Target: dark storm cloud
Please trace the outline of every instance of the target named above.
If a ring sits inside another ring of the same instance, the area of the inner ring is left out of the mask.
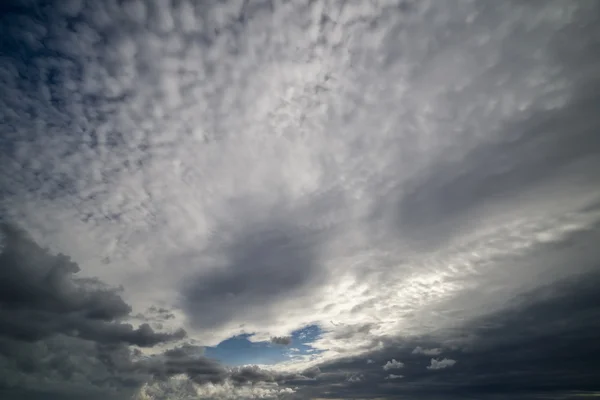
[[[184,358],[196,355],[196,356],[204,354],[204,347],[189,344],[185,344],[166,351],[164,355],[169,358],[176,359]]]
[[[9,399],[18,398],[44,399],[51,398],[106,398],[129,399],[137,389],[152,376],[148,372],[136,368],[131,350],[125,345],[102,345],[86,340],[60,335],[55,335],[49,338],[32,343],[5,338],[0,338],[0,389],[5,391],[3,398]]]
[[[137,345],[141,347],[151,347],[159,343],[181,339],[186,335],[183,330],[173,333],[157,333],[147,324],[143,324],[137,328],[119,321],[130,313],[131,309],[120,296],[118,290],[108,287],[98,280],[91,278],[79,279],[76,274],[80,271],[78,265],[63,254],[54,255],[41,248],[22,231],[4,223],[1,227],[4,239],[3,249],[0,255],[0,336],[25,341],[37,341],[59,333],[101,343],[123,343]]]
[[[10,388],[10,399],[22,395],[34,398],[49,398],[62,395],[66,398],[91,395],[106,396],[106,389],[115,395],[129,397],[143,383],[152,377],[156,369],[147,368],[146,364],[135,362],[129,345],[148,347],[183,338],[186,333],[182,330],[172,333],[155,332],[147,323],[136,328],[120,321],[132,310],[121,298],[119,291],[93,278],[77,278],[79,266],[62,254],[54,255],[39,246],[21,230],[7,224],[1,224],[0,279],[0,388]],[[182,369],[169,367],[168,362],[161,372],[172,374]],[[43,388],[35,385],[38,380],[44,380]]]

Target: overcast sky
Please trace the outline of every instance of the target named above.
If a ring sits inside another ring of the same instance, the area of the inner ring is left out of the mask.
[[[600,2],[595,0],[545,1],[403,0],[298,1],[92,0],[0,0],[0,399],[170,400],[175,399],[333,399],[564,398],[600,395],[600,290],[600,23]]]

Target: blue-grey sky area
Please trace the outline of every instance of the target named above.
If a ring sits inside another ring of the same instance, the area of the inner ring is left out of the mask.
[[[600,2],[595,0],[494,1],[478,0],[229,0],[0,0],[0,400],[385,399],[561,399],[599,396],[600,248]]]

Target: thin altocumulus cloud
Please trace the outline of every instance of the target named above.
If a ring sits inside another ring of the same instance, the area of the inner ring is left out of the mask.
[[[71,373],[52,369],[64,359],[69,371],[81,368],[68,390],[74,396],[120,387],[142,399],[183,398],[317,398],[337,396],[390,397],[409,381],[419,389],[466,385],[456,374],[488,368],[478,355],[501,353],[504,324],[520,325],[503,313],[529,318],[536,301],[562,299],[564,280],[588,276],[599,268],[595,243],[600,215],[600,145],[597,113],[600,61],[597,50],[599,4],[591,1],[528,3],[466,0],[432,1],[382,0],[364,2],[294,1],[30,1],[10,0],[0,5],[0,220],[7,226],[0,257],[11,268],[1,272],[0,360],[16,391],[35,389],[35,381],[58,382]],[[482,373],[479,387],[493,387],[504,374]],[[10,232],[17,232],[33,253],[16,246]],[[36,353],[45,360],[40,370],[27,369]],[[542,319],[538,325],[558,332],[567,328]],[[586,343],[587,335],[578,331],[566,335]],[[532,328],[522,333],[523,338],[543,335]],[[506,364],[533,362],[504,356]],[[595,316],[583,299],[577,308]],[[243,360],[247,365],[227,365],[227,359]],[[60,385],[43,389],[60,396]],[[578,382],[591,391],[593,384],[582,378]],[[560,288],[540,296],[539,289]],[[205,347],[220,360],[204,356]],[[401,368],[404,377],[386,371]]]

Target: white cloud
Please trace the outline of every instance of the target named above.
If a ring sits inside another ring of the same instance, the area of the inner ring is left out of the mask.
[[[383,369],[387,371],[387,370],[394,369],[399,369],[404,367],[404,364],[394,359],[392,359],[382,366]]]
[[[553,255],[539,257],[537,249],[594,225],[600,218],[596,211],[579,209],[599,194],[594,179],[570,179],[576,172],[598,170],[593,162],[558,168],[538,161],[554,148],[542,140],[535,155],[510,148],[531,130],[518,123],[539,112],[556,111],[573,96],[577,72],[563,68],[548,38],[572,22],[566,6],[495,5],[485,16],[474,3],[419,2],[413,14],[397,14],[374,2],[354,2],[341,9],[329,2],[293,2],[270,9],[257,6],[243,25],[238,24],[241,1],[206,5],[190,0],[153,12],[140,0],[120,8],[102,4],[83,16],[76,33],[60,30],[48,50],[71,55],[68,62],[61,58],[41,60],[43,70],[60,69],[65,83],[58,95],[53,87],[42,87],[39,93],[21,93],[14,70],[3,71],[2,92],[13,98],[26,98],[22,105],[4,106],[14,131],[32,140],[15,139],[15,153],[1,165],[0,188],[9,187],[11,195],[0,200],[0,211],[26,228],[38,242],[73,256],[85,273],[125,288],[124,296],[139,312],[156,303],[175,310],[172,326],[186,325],[191,336],[203,345],[213,345],[241,331],[256,332],[251,340],[269,340],[310,324],[320,324],[324,332],[312,345],[323,354],[284,364],[280,368],[301,368],[318,362],[381,348],[381,337],[427,333],[497,309],[518,293],[590,267],[585,261],[575,266]],[[232,286],[222,297],[206,289],[203,316],[182,305],[182,286],[205,279]],[[505,183],[510,190],[494,192],[505,176],[525,176],[534,157],[547,180]],[[246,261],[266,245],[269,250],[255,276]],[[499,150],[506,158],[478,159],[478,151]],[[462,27],[451,39],[441,39],[449,27]],[[26,116],[29,105],[40,111],[39,119]],[[71,61],[81,67],[81,76],[68,72]],[[329,14],[336,24],[321,24],[321,13]],[[288,283],[279,290],[272,278]],[[536,54],[514,60],[511,54]],[[285,241],[269,240],[283,232]],[[205,318],[215,324],[195,323]]]
[[[412,352],[412,354],[420,354],[432,356],[433,355],[439,355],[442,353],[442,349],[438,348],[425,349],[419,346],[417,346]]]
[[[349,382],[360,382],[364,380],[364,375],[360,374],[355,374],[357,375],[352,375],[346,380]]]
[[[389,380],[396,379],[400,379],[404,377],[405,376],[401,375],[390,374],[384,379]]]
[[[430,362],[430,366],[427,367],[428,370],[436,370],[448,368],[454,366],[456,363],[456,361],[452,359],[444,358],[440,360],[439,360],[432,358]]]

